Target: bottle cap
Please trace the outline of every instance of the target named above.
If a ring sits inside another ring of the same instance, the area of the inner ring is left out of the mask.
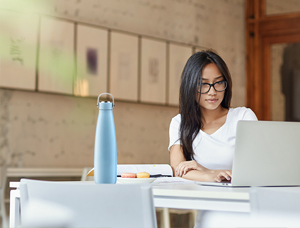
[[[114,101],[114,97],[109,93],[102,93],[98,96],[97,103],[97,107],[100,109],[111,109],[115,106]],[[103,101],[99,103],[99,100],[102,95],[108,95],[112,97],[112,102],[108,101]]]
[[[112,103],[108,101],[103,101],[99,103],[98,104],[98,108],[101,109],[112,109],[113,107],[113,103]]]

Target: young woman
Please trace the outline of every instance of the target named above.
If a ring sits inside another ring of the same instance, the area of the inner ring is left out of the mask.
[[[180,90],[180,113],[172,119],[169,130],[170,142],[169,146],[170,154],[170,162],[175,175],[181,177],[192,180],[201,181],[215,181],[230,180],[235,143],[236,129],[238,120],[257,120],[256,116],[252,110],[244,107],[234,108],[230,108],[230,104],[232,95],[232,83],[229,71],[223,59],[215,53],[211,51],[202,51],[192,55],[187,62],[183,71],[182,76]]]

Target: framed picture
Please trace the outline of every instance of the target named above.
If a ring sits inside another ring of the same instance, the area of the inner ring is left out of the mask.
[[[191,55],[193,54],[193,49],[191,46],[187,46],[176,44],[170,43],[169,48],[169,82],[168,89],[169,87],[168,94],[168,105],[172,105],[177,106],[179,105],[179,95],[180,83],[182,72],[186,63]]]
[[[146,38],[142,38],[141,41],[141,88],[140,86],[141,94],[141,102],[153,103],[166,104],[166,67],[167,57],[166,59],[167,46],[166,42]]]
[[[38,29],[39,17],[34,15],[29,15],[2,10],[0,10],[0,82],[0,86],[19,89],[34,90],[36,89],[36,67],[37,45]]]
[[[108,30],[101,29],[84,25],[78,24],[77,27],[77,42],[76,46],[77,50],[77,54],[76,75],[74,83],[74,94],[80,96],[98,96],[100,93],[107,92],[107,68],[108,46]]]
[[[138,101],[138,36],[131,35],[123,33],[111,32],[111,49],[110,56],[111,54],[110,69],[110,92],[116,99],[134,101]]]
[[[38,90],[41,91],[68,94],[73,94],[73,81],[75,69],[74,66],[74,23],[66,21],[42,17],[40,25],[40,48],[39,53],[38,76]]]

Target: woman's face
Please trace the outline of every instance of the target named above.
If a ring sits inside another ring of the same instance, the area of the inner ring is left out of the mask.
[[[200,95],[200,100],[199,104],[201,109],[210,110],[214,110],[221,107],[220,105],[223,100],[225,92],[225,90],[221,92],[217,92],[214,88],[212,85],[208,93],[201,94],[197,92],[198,94],[197,98],[199,102],[199,97]],[[207,83],[212,84],[218,82],[225,81],[224,77],[220,72],[218,68],[215,63],[210,63],[203,68],[202,75],[202,84]],[[221,84],[219,84],[215,86],[217,87]],[[203,87],[202,88],[202,92],[204,92]],[[206,87],[210,87],[207,84]],[[199,90],[200,85],[197,89]]]

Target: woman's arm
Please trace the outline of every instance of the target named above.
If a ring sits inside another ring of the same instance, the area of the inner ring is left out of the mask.
[[[182,177],[190,180],[201,181],[215,181],[230,180],[231,176],[231,170],[211,170],[204,167],[195,161],[186,161],[182,151],[182,146],[178,144],[176,144],[171,147],[170,152],[170,163],[173,170],[173,175],[176,176]]]

